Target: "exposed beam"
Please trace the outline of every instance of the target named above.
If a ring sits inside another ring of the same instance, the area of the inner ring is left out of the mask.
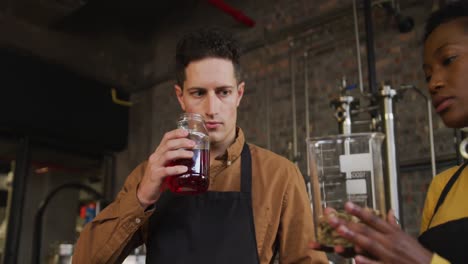
[[[151,48],[149,43],[138,45],[127,40],[121,36],[113,35],[107,35],[104,37],[86,38],[85,36],[73,35],[51,30],[40,26],[35,25],[10,15],[0,14],[0,46],[10,48],[21,50],[50,62],[63,65],[73,71],[93,79],[122,88],[127,91],[136,90],[152,82],[144,75],[143,66],[154,59],[150,56]]]

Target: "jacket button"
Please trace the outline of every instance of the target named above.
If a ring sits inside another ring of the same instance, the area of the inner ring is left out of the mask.
[[[136,224],[140,224],[141,223],[141,219],[140,218],[136,218],[135,221]]]

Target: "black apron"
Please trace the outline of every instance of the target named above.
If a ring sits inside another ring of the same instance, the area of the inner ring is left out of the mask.
[[[450,221],[428,229],[424,233],[419,236],[419,242],[428,249],[448,260],[453,264],[468,263],[468,217]],[[456,172],[447,183],[442,192],[437,203],[432,216],[428,225],[430,225],[437,211],[442,204],[453,185],[459,177],[461,173],[468,163],[464,163]],[[468,201],[458,201],[461,202],[468,202]]]
[[[241,156],[241,192],[209,192],[193,196],[177,195],[167,191],[163,193],[155,206],[155,213],[151,216],[149,226],[150,231],[147,244],[147,255],[146,264],[172,264],[201,263],[205,264],[216,263],[227,263],[240,264],[259,263],[255,233],[252,205],[251,190],[251,159],[249,147],[244,144]]]

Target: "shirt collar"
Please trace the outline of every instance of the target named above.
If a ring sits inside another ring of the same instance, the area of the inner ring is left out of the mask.
[[[218,160],[222,160],[226,162],[229,165],[240,156],[245,142],[245,138],[243,132],[241,128],[237,127],[236,130],[236,139],[227,149],[225,154],[216,158]]]

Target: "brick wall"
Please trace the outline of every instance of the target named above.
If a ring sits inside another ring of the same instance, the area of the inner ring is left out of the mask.
[[[333,116],[334,112],[329,105],[329,101],[338,95],[338,84],[342,76],[346,76],[349,83],[357,83],[356,52],[351,1],[291,1],[287,0],[265,1],[231,1],[236,6],[240,7],[258,22],[254,29],[235,30],[239,37],[246,45],[246,53],[243,58],[243,79],[246,83],[246,91],[239,110],[238,123],[245,131],[247,140],[290,158],[293,139],[293,113],[291,84],[295,83],[297,134],[298,150],[300,154],[298,165],[306,176],[306,152],[305,137],[310,136],[321,136],[338,134],[338,126]],[[431,177],[429,168],[412,168],[412,163],[429,161],[428,124],[425,101],[415,93],[408,91],[396,105],[398,151],[399,161],[407,165],[405,172],[400,174],[402,197],[404,204],[402,209],[406,229],[413,235],[417,234],[425,193]],[[378,7],[373,7],[377,74],[378,82],[386,81],[395,88],[403,84],[412,84],[424,90],[425,84],[421,66],[421,39],[424,21],[431,9],[431,2],[421,0],[401,1],[403,12],[415,19],[416,26],[411,33],[399,34],[393,21]],[[164,132],[173,129],[180,110],[174,94],[172,80],[168,80],[148,90],[132,95],[134,105],[131,110],[129,148],[118,155],[120,183],[130,170],[149,155],[157,145]],[[437,157],[454,156],[454,151],[451,143],[453,131],[444,127],[440,119],[434,113],[434,130]],[[367,76],[363,14],[361,8],[359,23],[364,81],[367,88]],[[350,93],[359,98],[363,106],[369,102],[360,96],[356,89]],[[309,98],[305,98],[305,76],[308,76]],[[306,101],[309,108],[310,120],[305,120]],[[368,131],[367,127],[359,126],[354,131]],[[307,121],[310,126],[310,135],[305,135]],[[358,119],[368,119],[368,114],[361,114]]]

